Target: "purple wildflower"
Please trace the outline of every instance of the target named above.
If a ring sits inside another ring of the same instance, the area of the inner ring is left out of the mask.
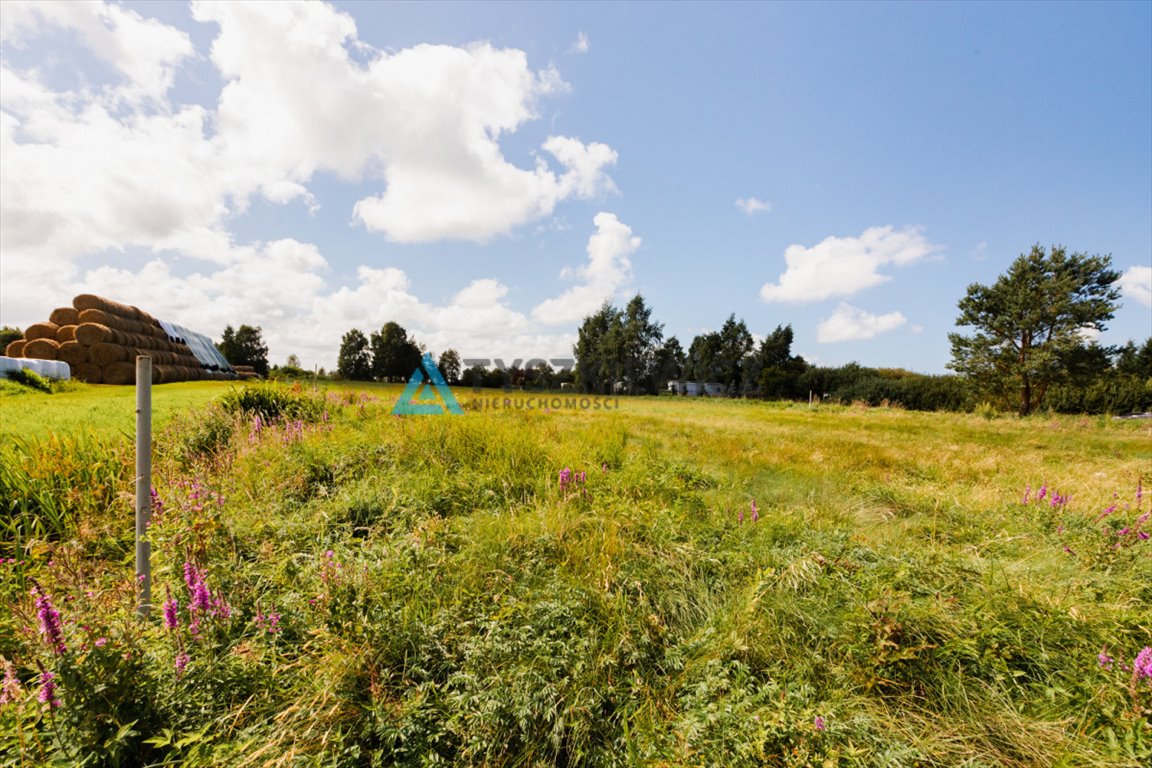
[[[1139,539],[1144,540],[1149,540],[1150,536],[1149,532],[1141,531],[1137,534]]]
[[[19,700],[23,692],[22,687],[16,673],[15,665],[9,660],[5,658],[4,663],[5,668],[3,682],[0,686],[0,705],[14,703]]]
[[[1096,519],[1097,522],[1107,516],[1111,514],[1117,509],[1117,505],[1113,504],[1105,509]]]
[[[1133,679],[1144,678],[1152,679],[1152,647],[1145,646],[1137,655],[1133,663]]]
[[[50,708],[54,708],[62,706],[60,701],[55,696],[57,685],[54,672],[48,671],[44,671],[41,676],[41,688],[38,698],[39,702],[48,704]]]
[[[98,637],[94,642],[95,647],[102,647],[107,644],[109,638],[103,637]]]
[[[573,481],[571,468],[566,467],[559,472],[559,483],[561,492],[564,492]]]
[[[1032,490],[1030,484],[1026,484],[1026,489],[1023,498],[1021,502],[1023,504],[1027,504],[1030,500],[1031,492]]]
[[[189,610],[205,613],[211,609],[211,595],[204,581],[204,575],[192,562],[186,562],[184,566],[185,582],[190,595]]]
[[[739,524],[743,524],[744,520],[744,515],[743,511],[739,511],[741,512],[738,512],[738,522]]]
[[[165,628],[169,630],[176,630],[179,626],[179,604],[178,599],[171,596],[170,590],[167,590],[168,598],[164,605],[163,611]]]
[[[269,612],[267,615],[263,614],[258,604],[254,622],[258,628],[264,629],[270,633],[275,633],[280,631],[278,626],[281,616],[274,611]]]
[[[826,723],[823,717],[818,715],[814,719],[814,726],[815,730],[820,731],[826,731]]]
[[[753,523],[757,522],[759,518],[759,514],[757,505],[754,498],[751,503],[751,520]]]
[[[1047,485],[1043,484],[1040,489],[1036,497],[1037,501],[1043,500],[1047,494]]]
[[[183,673],[190,659],[188,654],[182,652],[176,656],[174,666],[177,676],[181,676]]]
[[[1113,663],[1114,659],[1102,651],[1097,657],[1099,667],[1103,669],[1110,669]]]
[[[35,588],[31,591],[36,598],[35,604],[42,634],[56,654],[63,654],[67,650],[63,635],[63,631],[59,612],[54,608],[50,598]]]
[[[1136,495],[1136,501],[1138,505],[1142,500],[1143,493],[1142,484],[1142,479],[1138,479],[1138,485]]]

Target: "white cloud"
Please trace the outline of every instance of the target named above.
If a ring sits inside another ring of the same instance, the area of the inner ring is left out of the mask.
[[[587,249],[588,263],[577,269],[565,268],[560,277],[578,278],[582,282],[556,297],[543,301],[532,310],[532,318],[538,322],[554,325],[575,323],[598,309],[604,301],[613,298],[619,289],[631,279],[632,271],[629,256],[639,248],[642,239],[633,235],[631,228],[619,221],[613,213],[600,212],[592,220],[598,230],[589,238]]]
[[[328,264],[314,245],[288,240],[234,247],[244,255],[214,270],[177,273],[175,260],[157,256],[137,271],[104,266],[44,287],[53,296],[71,296],[85,291],[108,295],[143,308],[154,315],[218,338],[225,325],[239,322],[262,327],[272,362],[284,360],[289,353],[298,355],[307,368],[316,365],[332,368],[342,335],[355,326],[368,334],[395,320],[436,354],[451,346],[467,357],[515,359],[571,357],[574,333],[541,333],[526,316],[506,305],[507,287],[493,279],[473,280],[443,304],[426,303],[414,294],[408,276],[400,269],[360,266],[354,285],[332,288],[323,277]],[[49,308],[39,299],[32,319],[43,320]]]
[[[760,212],[771,212],[775,206],[773,202],[761,200],[754,197],[748,198],[738,198],[735,202],[736,206],[746,214],[750,216]]]
[[[185,33],[117,6],[98,3],[6,4],[1,28],[6,46],[19,48],[50,27],[77,29],[81,42],[120,71],[126,83],[101,93],[53,90],[35,69],[19,70],[0,62],[0,208],[4,282],[28,266],[68,271],[76,260],[88,254],[136,246],[162,250],[191,240],[228,239],[225,227],[255,193],[279,205],[301,200],[313,212],[321,205],[306,186],[316,172],[329,171],[348,181],[379,173],[385,185],[382,194],[362,199],[353,212],[366,226],[402,243],[454,238],[483,241],[549,215],[561,201],[613,190],[605,169],[616,162],[616,152],[603,144],[554,135],[541,146],[551,163],[540,157],[532,168],[519,168],[504,159],[499,140],[534,117],[536,100],[565,88],[554,69],[531,71],[523,51],[480,45],[464,48],[424,45],[389,54],[369,50],[368,66],[351,60],[346,47],[362,47],[352,17],[319,3],[194,3],[193,17],[220,27],[210,53],[225,82],[215,109],[165,103],[178,64],[195,53]],[[197,256],[222,259],[201,248]]]
[[[153,19],[145,19],[135,12],[114,4],[99,2],[6,2],[0,21],[0,41],[18,47],[23,45],[25,36],[44,26],[73,30],[95,55],[118,70],[128,82],[110,86],[103,95],[113,102],[121,99],[130,102],[162,99],[172,84],[177,66],[194,52],[190,38],[182,31]]]
[[[1118,282],[1124,296],[1128,297],[1147,307],[1152,307],[1152,267],[1134,266],[1124,272]]]
[[[569,48],[569,53],[581,54],[586,53],[589,49],[589,43],[586,33],[580,30],[576,39]]]
[[[891,331],[905,324],[907,318],[901,313],[896,311],[881,315],[875,315],[845,303],[840,303],[832,315],[819,323],[817,327],[817,342],[822,343],[830,343],[870,339],[879,334]]]
[[[514,165],[503,156],[499,139],[535,118],[538,99],[566,88],[554,69],[532,72],[523,51],[478,44],[464,48],[442,45],[420,45],[393,53],[378,52],[365,68],[351,59],[345,45],[358,42],[353,18],[322,4],[197,4],[193,8],[197,20],[218,22],[221,31],[212,48],[212,58],[228,81],[218,105],[223,154],[239,175],[304,182],[317,170],[330,170],[350,180],[372,171],[383,177],[384,189],[357,202],[352,213],[366,227],[402,244],[449,239],[484,241],[550,215],[558,203],[572,196],[589,197],[612,187],[603,170],[616,161],[616,153],[603,144],[585,144],[570,137],[551,137],[542,148],[560,164],[557,171],[541,157],[531,169]]]
[[[193,3],[193,18],[218,27],[209,55],[224,83],[215,107],[167,103],[180,65],[198,54],[185,33],[115,4],[5,4],[0,24],[5,51],[33,45],[49,29],[73,30],[79,43],[112,68],[109,84],[64,91],[36,68],[22,69],[0,56],[0,302],[7,322],[23,325],[43,319],[53,303],[82,292],[104,293],[214,336],[230,321],[263,326],[274,360],[295,352],[307,363],[332,364],[341,335],[353,326],[368,332],[396,319],[435,351],[450,344],[469,356],[570,356],[573,333],[541,333],[529,317],[508,305],[508,287],[490,278],[473,281],[444,303],[422,302],[402,271],[363,264],[349,286],[328,284],[328,263],[316,246],[288,239],[237,245],[228,228],[255,194],[277,205],[321,206],[309,185],[318,172],[354,183],[379,179],[381,192],[360,201],[351,214],[365,226],[401,243],[450,238],[482,241],[548,218],[563,200],[593,197],[616,189],[606,172],[618,159],[611,146],[552,135],[541,144],[535,161],[522,168],[505,159],[500,142],[537,116],[540,101],[567,88],[554,68],[532,70],[523,51],[480,44],[464,47],[422,45],[386,54],[359,41],[353,18],[323,3]],[[639,241],[610,214],[600,214],[581,279],[600,301],[630,277],[629,255]],[[119,265],[81,270],[85,257]],[[144,260],[142,266],[125,267],[124,252]]]
[[[778,282],[765,284],[759,293],[764,301],[798,302],[815,301],[837,296],[848,296],[892,279],[878,271],[883,266],[907,266],[942,249],[925,238],[918,227],[905,227],[898,230],[890,226],[869,228],[859,237],[838,238],[829,237],[809,249],[795,243],[785,250],[786,271],[781,275]]]

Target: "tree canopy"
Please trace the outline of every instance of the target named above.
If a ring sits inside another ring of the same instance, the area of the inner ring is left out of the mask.
[[[582,390],[588,392],[607,393],[613,391],[616,383],[620,382],[627,393],[654,393],[657,353],[663,337],[663,325],[651,320],[651,310],[638,293],[629,301],[623,311],[607,302],[595,313],[585,318],[578,332],[578,339],[574,352],[577,359],[576,380]]]
[[[459,383],[461,371],[461,360],[458,353],[455,349],[446,349],[439,357],[437,363],[437,367],[448,384],[453,385]]]
[[[338,356],[337,372],[342,379],[356,381],[366,381],[372,378],[372,359],[368,339],[359,329],[350,329],[342,338]]]
[[[263,340],[261,327],[254,327],[241,324],[237,330],[229,324],[224,330],[221,342],[216,345],[218,349],[228,362],[233,365],[241,365],[250,366],[260,375],[265,377],[268,373],[268,349]]]
[[[380,331],[371,333],[370,344],[372,355],[371,369],[373,377],[381,381],[398,380],[406,380],[421,363],[422,353],[418,345],[408,337],[406,330],[397,323],[390,321],[384,325]]]
[[[1042,405],[1051,386],[1067,380],[1079,362],[1090,365],[1092,360],[1081,352],[1086,332],[1104,330],[1113,316],[1121,292],[1113,286],[1120,274],[1111,269],[1111,257],[1067,252],[1063,246],[1052,246],[1050,253],[1036,244],[1028,254],[1021,254],[993,285],[971,284],[960,303],[957,325],[974,329],[972,334],[949,333],[952,350],[950,368],[968,377],[979,390],[995,398],[1017,403],[1019,412],[1026,415]]]

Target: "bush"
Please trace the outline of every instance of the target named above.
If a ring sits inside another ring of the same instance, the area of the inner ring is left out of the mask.
[[[232,389],[221,398],[221,406],[227,413],[249,417],[259,416],[265,423],[281,420],[299,420],[311,423],[321,419],[327,408],[327,398],[322,392],[307,390],[299,384],[290,385],[268,382]]]
[[[52,393],[52,385],[51,380],[37,373],[33,370],[26,368],[10,371],[7,378],[10,380],[29,388],[47,393]]]

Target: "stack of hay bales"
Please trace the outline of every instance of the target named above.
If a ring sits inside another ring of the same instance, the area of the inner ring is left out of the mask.
[[[131,384],[135,382],[135,358],[141,355],[151,356],[153,384],[208,379],[233,379],[234,373],[210,370],[194,356],[182,338],[169,336],[159,321],[138,308],[89,294],[82,294],[73,299],[73,306],[55,309],[47,322],[34,324],[27,328],[24,339],[10,343],[4,352],[8,356],[62,361],[69,364],[74,378],[90,383]]]

